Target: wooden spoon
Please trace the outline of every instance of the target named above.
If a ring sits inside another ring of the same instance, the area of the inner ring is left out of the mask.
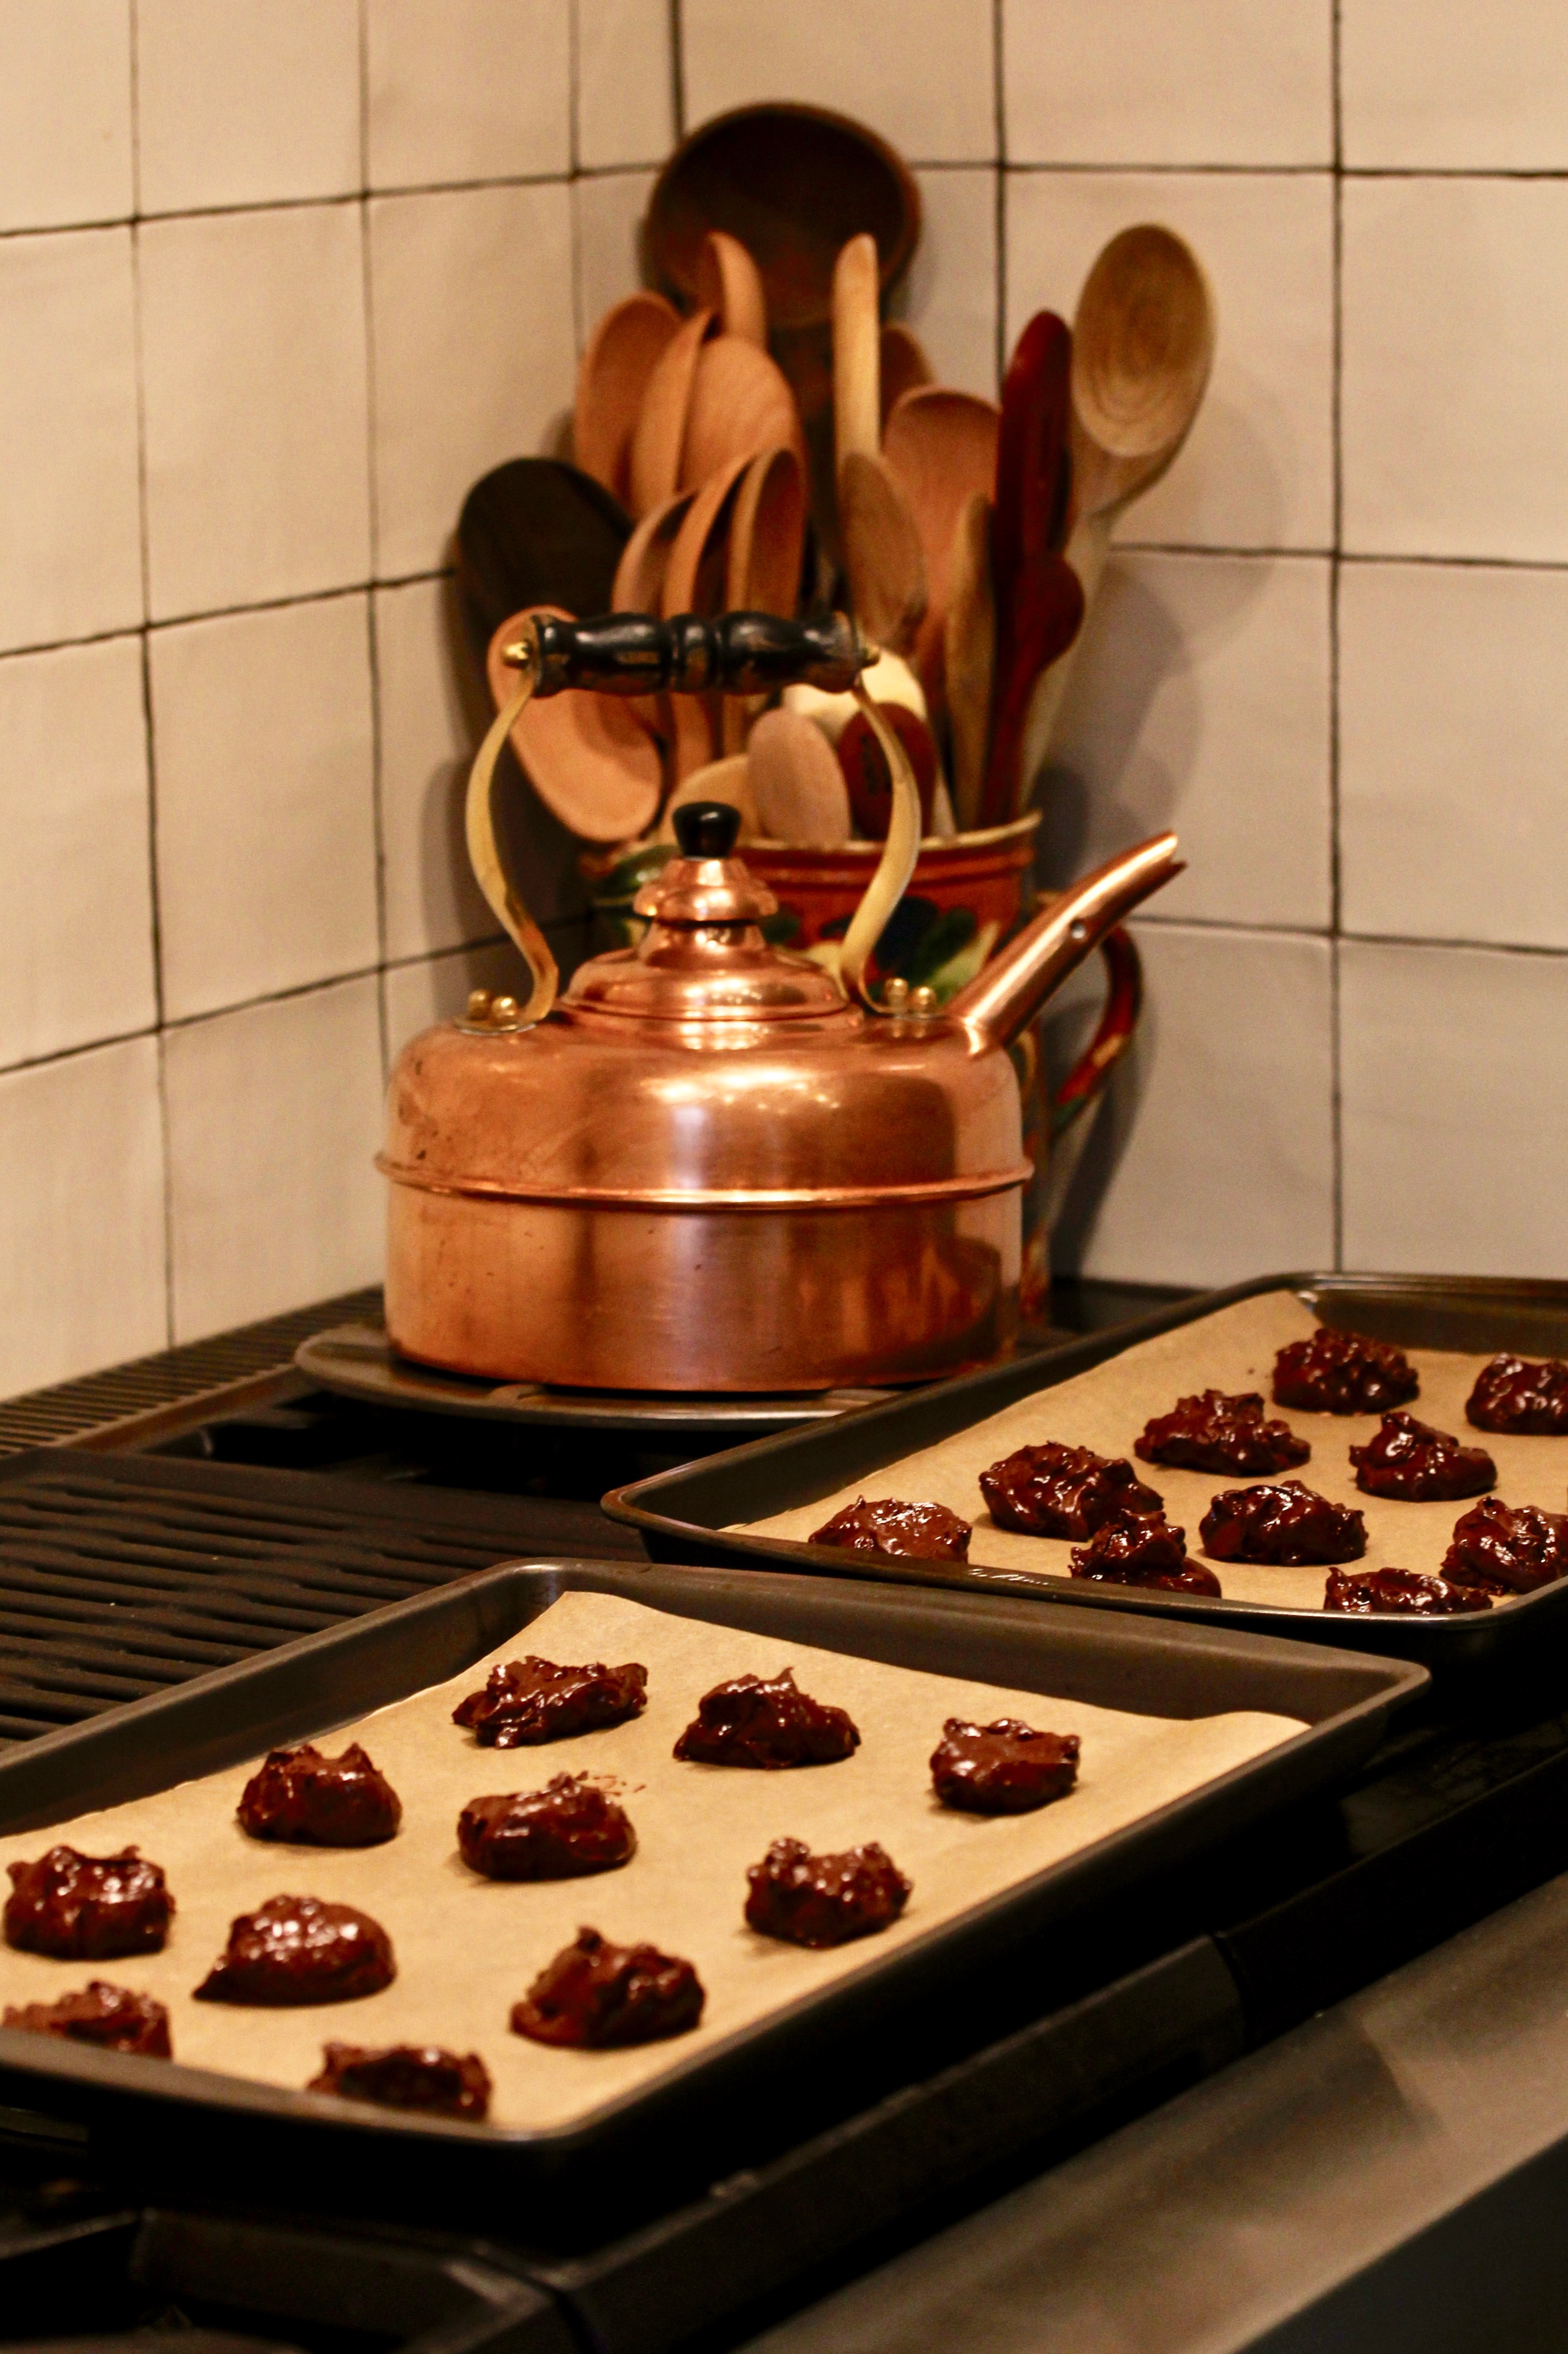
[[[781,445],[792,448],[804,463],[804,440],[789,382],[765,351],[741,336],[723,334],[699,352],[692,381],[680,462],[680,487],[701,486],[737,458],[748,458],[762,449]]]
[[[702,308],[682,324],[667,345],[650,375],[631,438],[629,464],[630,504],[638,518],[665,503],[680,486],[682,451],[698,355],[715,324],[714,312]]]
[[[853,608],[863,631],[874,641],[902,652],[910,646],[927,605],[927,585],[919,535],[906,500],[880,451],[880,347],[877,249],[874,238],[864,234],[848,240],[838,258],[833,288],[834,419],[839,528]]]
[[[880,411],[884,433],[894,408],[906,392],[935,383],[935,371],[920,342],[912,330],[901,322],[888,322],[882,326],[879,339],[880,374]]]
[[[1019,576],[1001,631],[1006,652],[998,660],[991,746],[980,813],[982,827],[1003,823],[1019,811],[1034,770],[1026,752],[1025,740],[1036,684],[1061,661],[1078,635],[1085,613],[1085,590],[1078,573],[1064,555],[1048,552]]]
[[[1069,435],[1072,470],[1071,526],[1066,553],[1090,603],[1099,586],[1115,523],[1128,505],[1160,480],[1182,447],[1201,406],[1212,366],[1216,334],[1213,298],[1201,266],[1181,239],[1164,228],[1142,225],[1119,233],[1100,253],[1080,294],[1073,332]],[[1024,792],[1045,758],[1071,672],[1071,661],[1062,659],[1040,677],[1028,711],[1018,764],[1019,790]]]
[[[627,541],[613,579],[611,610],[659,615],[662,610],[662,585],[673,546],[695,496],[693,491],[681,492],[642,517]]]
[[[1007,611],[1017,579],[1025,564],[1061,546],[1065,534],[1069,472],[1067,453],[1071,398],[1072,335],[1065,322],[1054,313],[1041,312],[1029,320],[1015,347],[1004,380],[997,451],[993,562],[998,610]]]
[[[694,497],[672,549],[660,596],[664,619],[688,613],[713,614],[724,609],[727,562],[727,537],[733,507],[751,460],[743,454],[706,482]],[[682,695],[669,697],[673,726],[674,771],[677,781],[715,758],[720,698],[707,695]]]
[[[939,688],[945,619],[949,591],[949,567],[959,520],[972,495],[989,494],[995,481],[1001,417],[995,403],[948,387],[930,387],[908,391],[895,407],[885,432],[883,453],[887,467],[906,495],[920,540],[927,589],[927,610],[916,637],[914,660],[929,694]]]
[[[513,748],[537,796],[568,831],[588,843],[614,843],[641,837],[657,813],[662,779],[659,748],[623,697],[583,690],[531,701],[510,734]],[[516,691],[517,673],[501,660],[503,646],[513,642],[527,611],[510,616],[492,637],[487,665],[492,694],[499,711]],[[541,606],[527,610],[574,619],[557,607]]]
[[[869,840],[885,840],[894,812],[894,785],[888,760],[864,712],[857,710],[840,735],[835,755],[846,780],[852,813],[862,834]],[[941,765],[935,739],[928,726],[903,705],[877,705],[880,716],[899,740],[907,755],[919,797],[921,834],[930,834],[935,790]]]
[[[811,721],[788,708],[767,711],[752,728],[747,746],[750,779],[760,832],[765,839],[801,846],[830,848],[844,843],[852,835],[850,800],[843,772],[828,737]]]
[[[694,801],[713,801],[724,802],[738,811],[741,820],[738,842],[756,840],[765,830],[760,822],[747,758],[743,754],[718,759],[695,769],[675,785],[665,808],[655,839],[663,843],[675,840],[673,818],[676,808]]]
[[[625,503],[630,494],[630,455],[633,432],[652,370],[682,323],[678,313],[660,295],[642,292],[612,307],[602,318],[588,343],[579,368],[574,421],[574,448],[577,464]]]
[[[794,615],[799,599],[805,533],[805,480],[800,459],[792,448],[782,446],[760,452],[748,464],[736,494],[729,524],[724,606],[730,611],[763,611],[787,618]],[[749,725],[766,699],[725,696],[721,708],[721,739],[725,752],[736,755],[744,747]]]
[[[991,565],[992,518],[991,501],[982,490],[967,500],[956,525],[948,572],[948,589],[944,625],[944,674],[950,747],[954,816],[959,831],[969,830],[978,822],[989,752],[996,646],[996,616]]]
[[[760,272],[744,243],[723,230],[709,230],[699,253],[696,272],[696,298],[699,304],[714,310],[719,315],[725,334],[740,336],[765,350],[768,339],[766,302]]]

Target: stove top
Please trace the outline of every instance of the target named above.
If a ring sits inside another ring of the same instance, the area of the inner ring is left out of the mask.
[[[999,2008],[989,2042],[821,2137],[608,2247],[567,2260],[527,2245],[524,2220],[507,2262],[534,2282],[550,2330],[568,2312],[576,2333],[615,2354],[735,2341],[778,2296],[910,2239],[1213,2071],[1568,1867],[1568,1658],[1552,1652],[1498,1681],[1433,1699],[1397,1728],[1351,1787],[1139,1900],[1136,1918],[1107,1918],[1075,1959],[1072,1996],[1043,2018]],[[636,1555],[639,1543],[598,1511],[603,1490],[677,1458],[636,1433],[518,1428],[377,1407],[312,1389],[291,1364],[304,1331],[374,1316],[374,1299],[355,1298],[161,1360],[0,1408],[0,1448],[29,1428],[35,1447],[0,1461],[0,1742],[16,1742],[507,1555]],[[6,2251],[41,2229],[37,2202],[79,2199],[90,2214],[121,2213],[121,2248],[145,2222],[135,2183],[90,2183],[92,2155],[67,2118],[0,2111],[0,2158],[20,2187],[0,2232],[0,2312],[5,2311]],[[1055,1315],[1079,1330],[1131,1319],[1169,1296],[1083,1288],[1058,1298]],[[312,2336],[271,2326],[249,2332],[269,2343],[403,2345],[411,2336]],[[40,1416],[79,1443],[37,1447]],[[683,1436],[682,1458],[712,1449]]]

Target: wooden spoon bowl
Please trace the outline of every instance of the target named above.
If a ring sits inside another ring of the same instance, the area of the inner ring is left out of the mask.
[[[682,323],[673,306],[658,294],[642,292],[617,304],[603,316],[588,343],[579,368],[573,429],[574,450],[577,464],[625,503],[630,499],[630,461],[632,437],[652,373]]]
[[[738,458],[748,458],[762,450],[780,445],[792,448],[804,464],[804,438],[789,384],[767,352],[741,335],[722,334],[698,351],[691,382],[680,461],[679,484],[683,489],[703,485]]]
[[[1174,457],[1195,416],[1207,382],[1215,345],[1213,299],[1201,267],[1181,239],[1164,228],[1146,224],[1125,230],[1106,245],[1082,290],[1075,322],[1071,368],[1075,513],[1080,519],[1134,496]]]
[[[662,778],[659,748],[622,696],[581,690],[531,701],[512,728],[511,746],[539,799],[567,830],[585,842],[610,844],[641,837],[658,812]],[[486,662],[491,689],[498,712],[516,692],[517,673],[501,659],[503,646],[512,642],[530,610],[574,619],[559,608],[540,605],[508,618],[493,634]]]

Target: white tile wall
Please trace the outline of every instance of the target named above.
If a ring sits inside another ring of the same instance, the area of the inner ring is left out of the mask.
[[[319,591],[366,579],[370,570],[366,354],[360,221],[355,207],[333,204],[152,221],[139,230],[150,603],[154,620]]]
[[[1344,1245],[1347,1265],[1561,1278],[1568,1276],[1568,1226],[1563,1221],[1561,1172],[1568,1145],[1568,1026],[1563,1022],[1564,967],[1560,958],[1489,950],[1346,941],[1341,953]]]
[[[1213,285],[1218,322],[1218,349],[1206,400],[1179,463],[1126,517],[1122,535],[1138,540],[1264,549],[1330,547],[1333,537],[1334,185],[1328,173],[1061,173],[1027,171],[1008,175],[1005,301],[1009,347],[1033,312],[1049,306],[1071,319],[1084,278],[1100,247],[1120,228],[1143,220],[1158,220],[1180,232],[1202,258]]]
[[[372,307],[376,357],[375,435],[378,573],[392,578],[433,570],[449,561],[452,531],[465,490],[490,464],[540,450],[573,398],[576,364],[569,193],[560,182],[376,199],[369,213]]]
[[[164,1013],[175,1022],[375,965],[378,952],[368,599],[356,595],[212,619],[154,632],[150,647],[151,710],[158,768],[157,852]]]
[[[1074,672],[1053,776],[1044,795],[1050,875],[1061,882],[1168,825],[1179,831],[1189,868],[1155,903],[1156,917],[1328,929],[1331,909],[1330,732],[1329,683],[1330,569],[1326,558],[1194,556],[1148,550],[1113,557]]]
[[[134,636],[0,660],[0,1067],[54,1055],[112,1034],[149,1030],[158,1013],[153,953],[149,781],[143,709],[143,648]]]
[[[1192,240],[1214,281],[1221,346],[1205,414],[1170,478],[1131,513],[1084,652],[1047,826],[1056,872],[1174,818],[1192,868],[1139,928],[1150,972],[1149,1027],[1066,1189],[1062,1256],[1101,1274],[1201,1281],[1313,1259],[1559,1270],[1557,1063],[1568,1005],[1562,662],[1568,611],[1568,18],[1552,0],[0,0],[0,1233],[7,1284],[0,1388],[23,1386],[327,1292],[379,1265],[376,1147],[384,1049],[508,969],[455,841],[461,770],[476,723],[443,577],[461,494],[491,464],[557,443],[584,334],[640,277],[639,224],[669,141],[717,109],[764,97],[821,101],[869,121],[918,171],[928,235],[901,301],[948,378],[991,392],[1010,336],[1043,303],[1068,312],[1099,244],[1138,218],[1164,219]],[[581,901],[569,838],[541,822],[527,836],[539,914],[565,925]]]
[[[570,0],[375,0],[366,16],[368,82],[367,124],[369,185],[385,189],[567,173],[571,164]]]
[[[361,179],[359,16],[355,0],[135,0],[139,202],[148,214],[332,196],[357,192]]]
[[[1001,0],[1010,162],[1109,165],[1328,165],[1333,154],[1332,0],[1205,0],[1201,7],[1175,7],[1157,0]]]
[[[164,1039],[172,1245],[172,1325],[175,1341],[194,1339],[374,1280],[379,1271],[385,1197],[372,1159],[379,1147],[382,1118],[379,984],[375,976],[262,1003],[169,1031]]]
[[[45,228],[124,218],[132,207],[131,0],[0,0],[0,230]]]
[[[5,1314],[0,1318],[0,1394],[64,1379],[161,1346],[166,1338],[164,1164],[158,1096],[158,1042],[149,1035],[0,1076],[0,1266],[5,1271]]]
[[[4,323],[0,406],[0,649],[39,644],[133,627],[143,619],[132,256],[130,230],[117,228],[0,239],[0,319]]]

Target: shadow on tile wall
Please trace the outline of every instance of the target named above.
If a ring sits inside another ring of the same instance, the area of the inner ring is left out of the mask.
[[[557,443],[586,329],[637,277],[638,228],[654,167],[685,122],[761,96],[831,101],[897,142],[920,175],[927,241],[900,300],[949,380],[991,392],[1010,338],[1043,302],[1069,313],[1094,250],[1130,219],[1168,219],[1205,258],[1218,293],[1222,339],[1211,399],[1182,462],[1135,514],[1094,620],[1047,799],[1047,868],[1059,877],[1167,821],[1182,832],[1191,871],[1139,929],[1150,972],[1150,1020],[1065,1191],[1063,1262],[1108,1276],[1206,1282],[1311,1259],[1568,1273],[1550,1184],[1498,1192],[1498,1168],[1548,1166],[1530,1072],[1552,1066],[1565,1009],[1568,721],[1557,688],[1568,588],[1568,14],[1540,0],[1430,0],[1415,41],[1402,0],[683,0],[678,58],[666,0],[0,0],[0,822],[1,1390],[44,1382],[374,1277],[379,1262],[378,1099],[386,1055],[423,1022],[515,972],[461,856],[461,779],[482,715],[455,629],[447,562],[458,499],[489,464]],[[569,839],[537,811],[524,821],[536,901],[566,955],[580,944],[582,896]],[[1093,1001],[1088,974],[1053,1025],[1058,1049]]]

